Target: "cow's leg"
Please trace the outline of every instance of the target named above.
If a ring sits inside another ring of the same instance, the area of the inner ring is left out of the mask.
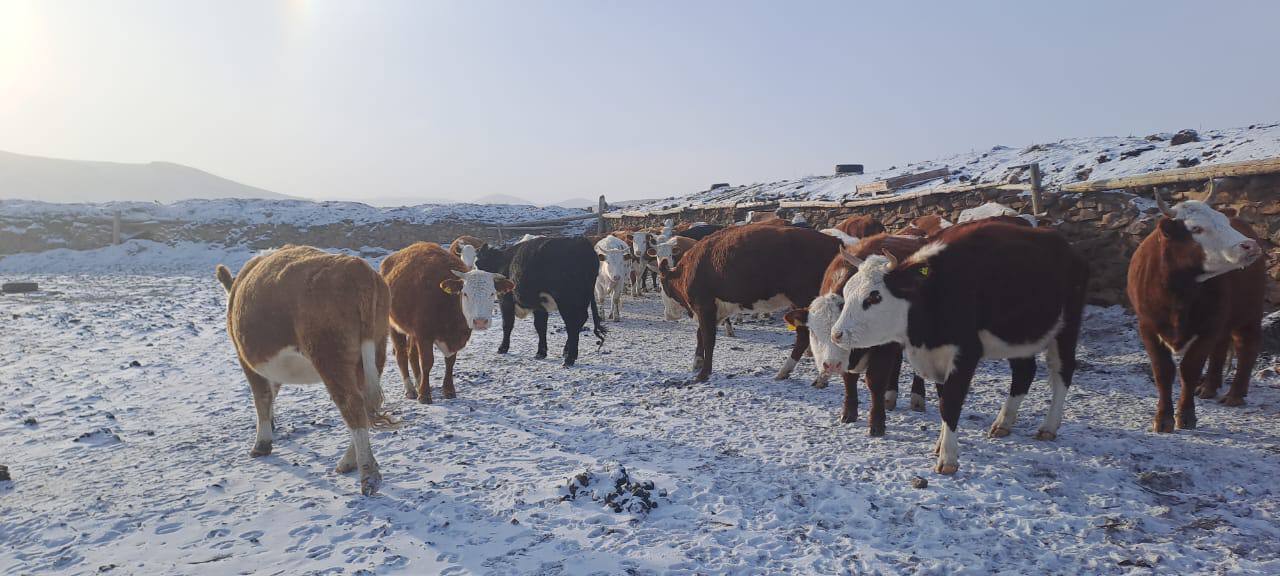
[[[775,376],[775,380],[780,380],[787,379],[803,356],[809,345],[809,329],[805,325],[796,326],[793,348],[789,356],[784,362],[784,364]]]
[[[850,423],[855,422],[858,418],[858,386],[859,374],[845,370],[841,375],[845,388],[843,405],[840,423]]]
[[[968,392],[980,355],[976,351],[981,349],[979,344],[973,344],[958,351],[953,362],[953,369],[946,379],[940,403],[940,410],[942,417],[942,425],[938,442],[938,456],[935,471],[941,474],[954,474],[958,469],[958,426],[962,407]]]
[[[417,393],[414,387],[414,381],[410,378],[409,369],[409,359],[410,353],[407,336],[392,330],[390,334],[397,363],[402,379],[405,391],[405,397],[408,399],[417,399]]]
[[[1174,431],[1173,405],[1172,398],[1172,387],[1176,366],[1170,352],[1159,339],[1157,333],[1154,328],[1139,323],[1139,333],[1151,363],[1153,375],[1158,395],[1152,430],[1158,433],[1169,433]]]
[[[885,410],[890,411],[896,410],[896,406],[899,393],[899,380],[901,376],[901,370],[903,355],[901,345],[895,343],[896,351],[894,355],[895,360],[892,369],[892,373],[887,380],[886,385],[884,398]]]
[[[358,362],[335,355],[316,355],[312,360],[314,365],[349,429],[351,433],[351,443],[346,453],[335,468],[336,472],[343,474],[357,468],[360,473],[361,492],[365,495],[376,493],[382,482],[382,477],[372,452],[369,437],[370,415],[367,407],[363,372]],[[419,349],[430,347],[418,346]]]
[[[442,388],[442,394],[445,399],[454,399],[457,397],[454,382],[454,366],[458,355],[454,353],[449,355],[445,356],[445,371],[444,380]]]
[[[1235,331],[1232,335],[1237,363],[1228,392],[1219,401],[1229,406],[1240,406],[1244,404],[1250,384],[1251,374],[1256,362],[1260,347],[1262,337],[1260,327],[1255,324]]]
[[[722,323],[725,328],[726,332],[726,336],[732,338],[736,338],[736,334],[734,328],[731,318],[726,318]]]
[[[696,377],[696,381],[708,381],[712,368],[717,326],[717,308],[714,303],[701,306],[698,315],[698,319],[701,336],[702,364]]]
[[[1056,438],[1064,416],[1066,396],[1072,383],[1077,364],[1076,351],[1079,332],[1079,319],[1071,325],[1064,326],[1046,352],[1046,358],[1048,366],[1048,375],[1052,396],[1051,403],[1036,438],[1042,440],[1052,440]],[[1034,365],[1031,369],[1034,376]]]
[[[547,330],[549,317],[549,313],[540,306],[533,310],[534,327],[538,337],[538,345],[535,359],[545,359],[547,356]]]
[[[1011,384],[1009,394],[990,431],[990,436],[994,438],[1008,436],[1016,422],[1018,412],[1021,404],[1024,399],[1035,376],[1036,371],[1035,356],[1028,358],[1018,358],[1008,359],[1011,372]]]
[[[871,412],[869,418],[869,435],[875,437],[885,436],[886,427],[885,421],[886,399],[886,393],[890,379],[896,377],[896,372],[901,364],[902,350],[899,344],[894,343],[878,346],[866,352],[868,356],[866,372],[866,378],[871,400]]]
[[[621,321],[622,295],[623,287],[619,283],[612,292],[612,307],[611,312],[613,321]]]
[[[273,403],[275,395],[273,384],[268,380],[251,369],[248,365],[241,361],[241,366],[250,385],[256,413],[256,437],[254,445],[250,453],[251,457],[259,457],[268,455],[272,452],[273,434]]]
[[[1195,429],[1198,421],[1195,412],[1196,390],[1200,382],[1205,364],[1209,356],[1217,342],[1203,339],[1196,339],[1187,349],[1179,365],[1179,378],[1181,382],[1181,387],[1177,410],[1175,417],[1175,426],[1180,429]]]
[[[1196,390],[1197,396],[1204,399],[1212,399],[1216,397],[1223,381],[1228,352],[1232,340],[1225,334],[1210,351],[1207,371]]]
[[[418,402],[424,404],[431,404],[432,400],[429,382],[430,378],[430,373],[433,367],[434,361],[434,350],[431,344],[417,340],[414,345],[418,353],[419,363],[422,369],[418,383]]]
[[[913,374],[912,385],[912,392],[910,408],[913,411],[921,412],[925,411],[925,384],[924,379],[917,374]]]
[[[513,329],[515,320],[515,308],[514,297],[509,293],[502,295],[499,299],[499,306],[502,318],[502,328],[503,334],[501,343],[498,349],[498,354],[506,354],[509,350],[511,333]]]
[[[566,330],[566,341],[563,351],[563,365],[565,368],[574,366],[579,355],[579,349],[580,335],[583,327],[587,321],[587,311],[584,310],[579,313],[569,313],[571,312],[563,307],[560,311],[562,320],[565,324]]]

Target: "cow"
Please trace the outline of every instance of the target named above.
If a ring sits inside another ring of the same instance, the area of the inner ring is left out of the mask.
[[[1265,283],[1265,259],[1256,233],[1247,223],[1219,212],[1204,201],[1187,200],[1170,209],[1157,192],[1156,199],[1162,215],[1154,229],[1140,244],[1131,259],[1128,271],[1127,294],[1136,314],[1139,333],[1150,360],[1159,396],[1152,428],[1157,433],[1169,433],[1175,428],[1192,429],[1197,425],[1193,396],[1212,400],[1221,386],[1228,348],[1233,344],[1238,363],[1230,388],[1220,402],[1233,407],[1244,404],[1251,372],[1259,352]],[[1175,368],[1182,382],[1176,418],[1172,414],[1172,387]],[[1202,384],[1202,370],[1207,359],[1209,363],[1208,375]]]
[[[895,234],[927,238],[931,238],[936,236],[944,230],[952,226],[952,223],[939,215],[933,214],[919,217],[914,220],[907,226]]]
[[[670,268],[674,268],[682,258],[685,253],[695,245],[697,241],[681,236],[677,236],[650,248],[648,254],[652,262],[656,262],[653,269],[657,270],[659,264],[665,261]],[[725,329],[726,336],[732,338],[736,336],[731,318],[725,318],[722,323]]]
[[[502,296],[500,304],[503,320],[503,338],[497,352],[506,354],[510,346],[510,336],[517,315],[522,318],[532,312],[539,341],[535,358],[541,359],[547,356],[546,332],[549,313],[558,310],[567,330],[563,355],[564,367],[573,366],[578,358],[580,333],[588,318],[588,308],[594,325],[593,334],[602,347],[607,331],[601,323],[593,292],[600,264],[591,243],[583,237],[569,238],[536,238],[502,249],[487,247],[479,252],[476,263],[480,269],[503,274],[515,283],[516,289]]]
[[[594,295],[601,307],[607,298],[612,303],[608,320],[621,321],[620,311],[625,279],[629,277],[633,260],[630,247],[622,240],[613,236],[607,236],[595,244],[594,249],[600,264],[594,287]]]
[[[473,236],[463,235],[454,240],[450,245],[449,252],[462,260],[467,270],[475,269],[475,260],[478,250],[487,245],[485,241]]]
[[[672,321],[688,315],[697,319],[698,325],[695,358],[696,381],[704,381],[710,378],[717,324],[740,310],[763,313],[808,305],[817,293],[824,271],[841,244],[838,240],[812,230],[785,226],[750,225],[728,229],[705,239],[686,252],[678,265],[672,268],[666,261],[659,264],[659,278],[662,289],[665,317]],[[774,378],[787,379],[808,345],[808,329],[801,327],[796,330],[795,342],[791,355]]]
[[[952,474],[958,470],[958,426],[961,409],[979,361],[984,358],[1009,358],[1012,372],[1011,392],[990,431],[994,438],[1007,435],[1016,421],[1017,411],[1036,373],[1035,354],[1046,349],[1053,400],[1037,436],[1041,440],[1055,439],[1062,420],[1066,394],[1076,367],[1075,356],[1089,276],[1088,265],[1059,232],[982,220],[946,230],[903,262],[890,254],[871,256],[861,263],[844,288],[844,305],[830,338],[843,349],[869,348],[890,343],[902,344],[913,369],[925,379],[943,383],[940,409],[943,421],[938,442],[937,473]]]
[[[457,355],[467,344],[473,330],[487,330],[490,325],[495,294],[506,294],[514,288],[513,283],[499,274],[468,268],[464,261],[435,243],[417,242],[388,256],[382,261],[380,269],[391,294],[390,315],[391,337],[406,396],[426,405],[432,403],[429,381],[435,358],[433,348],[438,350],[446,362],[442,392],[445,399],[455,399],[454,368]]]
[[[869,216],[863,215],[855,215],[844,219],[834,227],[822,230],[823,233],[838,238],[846,245],[856,244],[860,239],[869,237],[886,231],[885,227],[880,222]]]
[[[725,228],[724,226],[702,223],[693,226],[685,230],[675,232],[677,236],[689,238],[696,241],[701,240],[712,234]]]
[[[235,277],[224,265],[216,266],[216,277],[228,294],[227,330],[252,393],[257,416],[256,440],[249,456],[260,457],[272,453],[274,401],[282,384],[324,384],[349,430],[352,440],[334,470],[341,474],[359,469],[361,493],[368,496],[378,491],[383,478],[370,446],[369,426],[390,422],[381,409],[384,398],[380,380],[385,361],[390,297],[386,284],[365,260],[351,256],[331,254],[309,247],[288,245],[276,251],[250,259]]]
[[[902,344],[892,342],[866,349],[851,350],[839,347],[831,340],[831,333],[843,307],[843,290],[849,279],[858,269],[857,262],[886,251],[901,259],[908,258],[925,244],[924,239],[907,236],[891,236],[881,232],[842,250],[830,262],[824,274],[819,294],[807,307],[788,312],[785,317],[789,326],[804,326],[808,327],[809,341],[819,376],[814,385],[822,389],[826,384],[824,376],[840,375],[844,381],[845,394],[841,423],[856,422],[858,415],[857,382],[859,373],[865,373],[871,397],[870,436],[885,435],[885,410],[895,407],[902,359]],[[912,407],[923,410],[924,382],[918,377],[913,381]]]

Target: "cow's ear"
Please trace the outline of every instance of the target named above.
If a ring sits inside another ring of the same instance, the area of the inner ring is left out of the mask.
[[[495,276],[494,281],[495,288],[499,294],[505,294],[514,290],[515,286],[514,282],[506,277],[499,276]]]
[[[1191,234],[1182,221],[1175,219],[1166,217],[1161,219],[1158,225],[1159,230],[1163,236],[1169,239],[1177,241],[1184,241],[1191,238]]]
[[[788,312],[784,315],[784,319],[788,326],[793,328],[807,325],[808,316],[808,312],[807,308],[799,308]]]
[[[914,263],[889,272],[885,277],[885,282],[891,294],[900,299],[912,300],[920,291],[931,275],[931,271],[927,263]]]
[[[656,255],[656,250],[653,248],[649,248],[645,250],[645,255],[651,257],[655,257]]]
[[[451,295],[460,293],[462,291],[464,284],[463,279],[448,279],[441,281],[440,288],[447,294]]]
[[[1238,214],[1235,208],[1227,207],[1223,207],[1218,209],[1219,213],[1220,212],[1229,218],[1235,218]]]
[[[597,257],[598,261],[603,262],[606,260],[606,256],[603,254],[597,253]]]

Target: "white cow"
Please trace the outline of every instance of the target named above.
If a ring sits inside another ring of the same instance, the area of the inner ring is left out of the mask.
[[[624,279],[630,271],[628,256],[630,250],[625,241],[613,236],[607,236],[596,243],[595,248],[598,258],[601,263],[595,285],[595,297],[602,307],[607,296],[613,302],[608,319],[616,321],[620,320],[621,302],[624,285]]]
[[[643,292],[643,276],[646,268],[645,257],[654,243],[654,239],[649,232],[640,231],[632,234],[631,256],[628,260],[627,275],[632,295],[639,298]]]

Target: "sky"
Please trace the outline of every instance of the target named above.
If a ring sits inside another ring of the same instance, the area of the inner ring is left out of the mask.
[[[0,150],[41,156],[126,162],[171,161],[276,192],[313,198],[409,198],[463,201],[495,193],[542,203],[605,194],[611,199],[657,198],[703,190],[714,182],[748,183],[829,173],[838,162],[878,168],[999,145],[1017,146],[1078,136],[1137,135],[1188,128],[1223,128],[1280,120],[1280,49],[1274,42],[1280,2],[1084,2],[564,1],[337,1],[175,0],[95,2],[0,0]]]

